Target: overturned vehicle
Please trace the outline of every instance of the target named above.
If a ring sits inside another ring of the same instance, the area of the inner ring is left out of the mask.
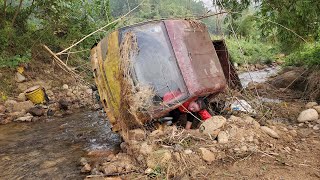
[[[109,120],[113,126],[113,130],[117,131],[126,128],[133,128],[162,117],[185,102],[196,97],[213,96],[223,91],[228,86],[234,87],[241,86],[238,78],[229,60],[224,41],[212,41],[205,25],[198,21],[184,20],[162,20],[142,23],[122,28],[111,33],[91,49],[91,61],[96,84],[98,88],[100,99],[103,105]],[[168,99],[163,97],[168,93],[172,94],[172,98]]]

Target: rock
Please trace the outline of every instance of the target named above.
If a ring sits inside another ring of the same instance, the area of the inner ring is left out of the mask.
[[[45,109],[42,108],[38,106],[36,107],[34,107],[30,108],[28,112],[32,115],[35,116],[43,116],[45,113]]]
[[[313,110],[314,108],[320,115],[320,106],[313,106]]]
[[[188,155],[193,153],[193,151],[189,149],[185,149],[187,150],[184,150],[184,154]]]
[[[91,172],[91,168],[90,164],[86,163],[88,164],[85,164],[84,166],[81,170],[82,173],[87,173]]]
[[[301,127],[305,124],[303,123],[299,123],[298,126]]]
[[[306,104],[305,107],[305,108],[309,109],[313,107],[318,105],[317,102],[310,102]]]
[[[104,174],[107,175],[111,175],[117,173],[118,171],[116,166],[112,164],[110,164],[106,167],[104,167],[101,169]]]
[[[314,109],[308,109],[303,111],[302,111],[298,117],[298,122],[316,121],[319,117],[319,116],[318,112]]]
[[[146,134],[144,130],[140,129],[133,129],[135,130],[130,130],[129,133],[129,139],[132,140],[142,141],[146,138]]]
[[[87,164],[88,164],[88,160],[86,158],[82,157],[80,160],[80,164],[83,166]]]
[[[149,168],[148,167],[145,171],[145,174],[149,174],[153,173],[153,169]]]
[[[4,105],[6,109],[10,112],[13,112],[13,107],[16,103],[17,105],[17,101],[13,100],[8,100],[6,101],[5,101]]]
[[[33,116],[29,113],[27,113],[26,116],[20,117],[14,120],[14,121],[19,122],[31,122],[33,118]]]
[[[199,151],[200,149],[202,159],[205,161],[209,164],[211,164],[215,159],[215,154],[213,153],[209,150],[205,148],[199,148]]]
[[[0,105],[0,113],[5,113],[6,109],[7,108],[3,105]]]
[[[26,101],[26,98],[25,93],[20,93],[17,98],[19,102],[20,101],[21,102],[22,101]]]
[[[316,121],[318,125],[319,123],[320,125],[320,119],[319,119]]]
[[[68,91],[66,95],[69,97],[73,97],[75,95],[73,93]]]
[[[64,84],[62,87],[62,89],[66,90],[70,87],[66,84]]]
[[[243,146],[239,149],[243,152],[246,152],[248,150],[247,146]]]
[[[46,94],[50,97],[53,97],[54,95],[53,91],[51,90],[46,90]]]
[[[90,95],[92,95],[93,91],[90,87],[89,89],[86,89],[86,93]]]
[[[15,81],[19,83],[20,83],[26,80],[26,79],[23,75],[18,72],[16,72],[15,77]]]
[[[165,149],[162,149],[155,151],[150,154],[147,158],[147,165],[148,167],[153,169],[157,167],[158,166],[164,166],[169,163],[169,162],[172,158],[171,152],[169,150]]]
[[[277,134],[279,133],[277,133],[273,130],[266,126],[261,126],[261,130],[267,134],[271,137],[276,138],[277,139],[281,137]]]
[[[141,145],[140,149],[140,153],[144,155],[148,155],[148,154],[152,153],[153,149],[153,146],[152,145],[148,145],[148,143],[147,142],[143,142]]]
[[[289,133],[291,136],[296,137],[298,135],[296,130],[290,130]]]
[[[59,103],[59,108],[62,110],[68,110],[69,108],[70,103],[67,101],[63,99],[60,99],[58,103]]]
[[[285,88],[289,86],[291,88],[299,88],[300,85],[300,88],[304,88],[304,87],[303,83],[305,79],[301,75],[304,70],[302,69],[298,69],[296,70],[292,70],[279,75],[276,78],[275,76],[274,80],[270,83],[274,86],[278,88]]]
[[[215,116],[211,117],[212,118],[206,120],[206,121],[202,123],[199,129],[200,132],[206,134],[213,134],[215,130],[216,130],[220,128],[226,123],[226,119],[222,116]]]
[[[218,143],[219,143],[223,144],[228,142],[228,135],[225,131],[221,131],[218,135]]]
[[[12,111],[15,112],[23,111],[23,110],[27,111],[33,107],[34,107],[34,104],[30,101],[26,101],[22,102],[19,102],[13,105]]]
[[[313,128],[313,130],[319,130],[320,129],[318,125],[315,125]]]

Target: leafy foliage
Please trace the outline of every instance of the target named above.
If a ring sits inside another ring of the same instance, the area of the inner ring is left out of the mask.
[[[311,43],[307,44],[299,51],[297,51],[293,53],[286,57],[286,64],[289,65],[294,65],[299,66],[306,65],[310,67],[319,66],[320,64],[320,47],[319,42],[315,43]]]

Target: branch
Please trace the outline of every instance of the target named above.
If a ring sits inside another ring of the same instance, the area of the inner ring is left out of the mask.
[[[58,53],[56,53],[56,55],[60,55],[65,52],[72,48],[72,47],[76,46],[87,38],[98,32],[111,25],[120,21],[130,14],[140,6],[141,6],[143,2],[144,3],[145,0],[143,0],[139,5],[134,8],[124,15],[112,22],[107,24],[107,25],[104,26],[91,33],[87,35],[77,42],[71,46]]]
[[[15,21],[20,11],[22,4],[23,0],[20,0],[20,2],[17,10],[16,11],[14,16],[12,20],[12,26],[14,26]]]

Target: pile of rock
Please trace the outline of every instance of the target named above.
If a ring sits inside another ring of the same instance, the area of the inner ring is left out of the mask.
[[[271,121],[262,126],[254,119],[249,116],[238,117],[233,115],[227,119],[221,116],[215,116],[201,124],[200,129],[186,131],[175,126],[165,126],[163,130],[159,129],[151,132],[141,129],[137,129],[131,130],[123,135],[124,141],[121,145],[122,152],[118,155],[108,156],[108,160],[98,163],[104,165],[95,166],[95,170],[90,172],[86,171],[87,167],[93,164],[83,166],[83,172],[108,176],[111,174],[126,174],[132,171],[145,172],[141,175],[151,177],[159,173],[159,169],[164,170],[173,166],[174,168],[171,173],[180,174],[186,165],[191,167],[195,166],[200,167],[205,167],[203,171],[210,170],[210,165],[217,163],[221,160],[230,157],[246,156],[246,155],[263,151],[277,151],[276,145],[273,145],[271,149],[269,144],[275,144],[279,141],[292,141],[297,135],[295,128],[288,129],[283,125],[275,123]],[[124,157],[131,159],[126,161],[126,166],[122,166],[120,159]],[[197,171],[191,173],[194,173],[192,177],[197,177]],[[190,168],[196,170],[198,168]]]

